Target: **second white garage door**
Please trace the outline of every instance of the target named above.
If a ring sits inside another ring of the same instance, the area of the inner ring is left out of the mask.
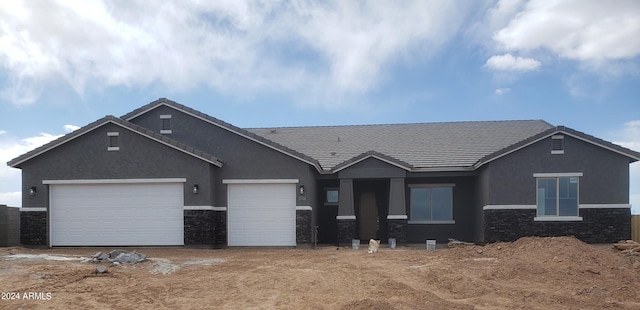
[[[296,246],[296,184],[254,184],[238,183],[236,184],[228,184],[228,246]]]
[[[126,181],[121,184],[54,184],[50,184],[50,220],[51,246],[87,246],[180,245],[184,244],[183,183],[135,183]]]

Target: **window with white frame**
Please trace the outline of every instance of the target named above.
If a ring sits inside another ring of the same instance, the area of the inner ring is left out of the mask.
[[[409,223],[453,223],[453,190],[454,184],[410,184],[410,216]]]
[[[579,174],[568,174],[555,176],[548,174],[539,174],[536,176],[537,196],[537,217],[577,217],[579,205],[579,177],[583,174]]]

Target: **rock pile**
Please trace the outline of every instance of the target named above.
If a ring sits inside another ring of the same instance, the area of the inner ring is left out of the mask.
[[[147,255],[135,252],[128,252],[121,250],[116,249],[108,253],[98,252],[92,256],[89,262],[101,263],[106,262],[110,263],[115,266],[125,263],[134,264],[143,262],[147,260]]]
[[[632,240],[625,240],[617,243],[613,244],[613,248],[619,251],[628,255],[632,261],[633,267],[640,271],[640,243],[636,242]]]

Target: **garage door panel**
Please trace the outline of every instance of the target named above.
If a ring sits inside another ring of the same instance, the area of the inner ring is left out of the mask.
[[[295,184],[228,184],[228,241],[230,246],[295,246],[295,214],[296,188]]]
[[[184,241],[183,202],[183,185],[179,183],[129,183],[125,184],[68,184],[51,186],[51,245],[182,245]]]

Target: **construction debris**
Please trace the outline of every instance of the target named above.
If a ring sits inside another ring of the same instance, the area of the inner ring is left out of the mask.
[[[380,245],[380,240],[378,240],[370,239],[369,244],[368,252],[369,254],[376,253]]]
[[[461,241],[451,238],[449,238],[448,247],[451,248],[457,247],[474,245],[473,243],[465,242]]]
[[[628,255],[632,262],[634,268],[640,272],[640,243],[632,240],[626,240],[613,244],[613,248],[619,251]]]
[[[640,243],[637,242],[632,240],[623,240],[625,241],[620,241],[617,243],[613,244],[613,248],[622,251],[636,252],[640,252]]]
[[[98,274],[102,274],[107,272],[107,268],[104,266],[101,265],[97,267],[95,273]]]
[[[117,266],[124,263],[133,264],[139,263],[143,262],[147,260],[147,255],[135,252],[128,252],[121,250],[116,249],[108,253],[98,252],[92,256],[92,258],[88,260],[88,262],[103,263],[105,262],[112,263],[112,266]]]

